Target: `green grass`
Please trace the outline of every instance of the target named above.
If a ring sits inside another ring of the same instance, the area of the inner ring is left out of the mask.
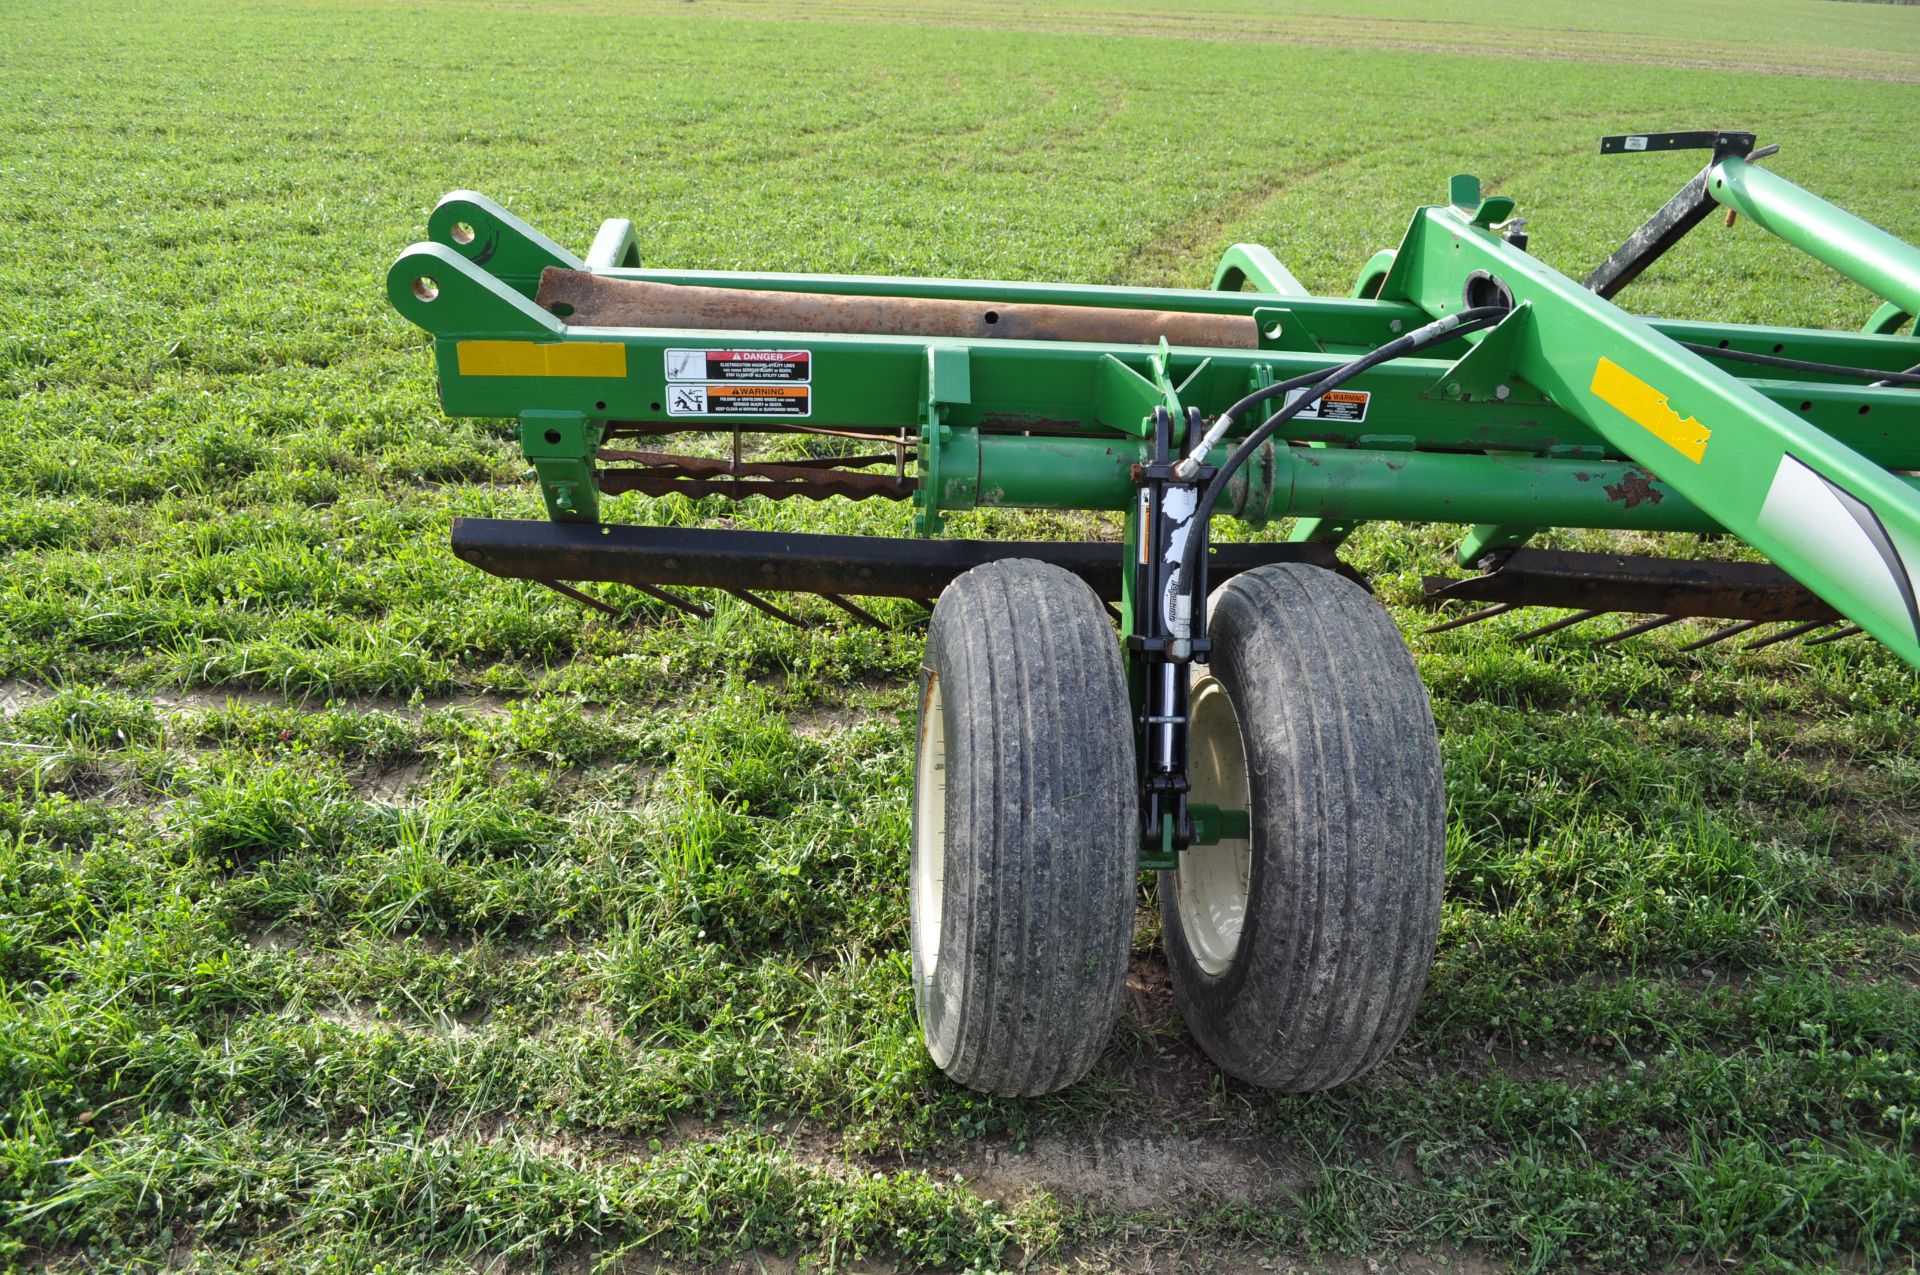
[[[673,265],[1201,284],[1226,243],[1264,240],[1315,290],[1335,293],[1462,169],[1520,200],[1543,259],[1579,274],[1685,178],[1679,162],[1601,160],[1594,138],[1632,127],[1748,126],[1787,147],[1771,165],[1910,239],[1920,238],[1908,147],[1920,33],[1910,9],[1810,2],[1408,5],[1363,0],[1131,7],[849,1],[788,11],[738,4],[33,6],[10,14],[0,57],[0,776],[0,1262],[29,1266],[453,1270],[776,1260],[931,1267],[1287,1261],[1428,1251],[1518,1267],[1910,1265],[1920,1229],[1920,766],[1912,745],[1920,678],[1867,644],[1683,654],[1675,632],[1600,650],[1569,634],[1520,647],[1521,618],[1415,642],[1444,734],[1452,821],[1446,921],[1432,983],[1408,1041],[1379,1074],[1326,1095],[1273,1096],[1220,1079],[1177,1024],[1147,923],[1124,1024],[1090,1080],[1044,1101],[989,1100],[946,1084],[921,1053],[907,988],[905,873],[913,630],[793,632],[729,602],[703,623],[615,594],[624,623],[454,562],[445,531],[457,514],[537,515],[537,496],[499,426],[441,417],[424,338],[385,307],[381,276],[446,189],[478,188],[576,248],[605,216],[634,216],[645,261]],[[1633,287],[1632,305],[1672,315],[1858,327],[1873,300],[1741,226],[1708,225]],[[906,511],[869,504],[747,508],[617,498],[611,517],[903,532]],[[1367,528],[1350,549],[1397,609],[1446,557],[1449,529]],[[1104,1189],[1140,1146],[1152,1200]],[[968,528],[1027,532],[1058,521],[989,512]],[[1264,1169],[1206,1175],[1227,1150]]]

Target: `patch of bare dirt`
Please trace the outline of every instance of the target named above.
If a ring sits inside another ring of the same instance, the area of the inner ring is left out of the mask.
[[[1078,1254],[1067,1260],[1040,1264],[1027,1269],[1057,1270],[1082,1275],[1159,1275],[1172,1272],[1220,1275],[1502,1275],[1513,1268],[1470,1253],[1446,1252],[1378,1257],[1323,1257],[1245,1249],[1226,1249],[1182,1240],[1131,1247],[1124,1252]],[[562,1275],[586,1275],[590,1271],[604,1271],[621,1275],[676,1275],[696,1271],[711,1275],[804,1275],[829,1269],[854,1275],[895,1275],[904,1268],[881,1261],[848,1262],[786,1257],[771,1252],[753,1251],[716,1264],[686,1265],[635,1255],[617,1260],[612,1266],[602,1266],[585,1256],[553,1268]],[[476,1271],[506,1272],[513,1267],[476,1265]]]
[[[0,720],[12,716],[53,694],[52,690],[22,680],[6,679],[0,681]]]
[[[1064,1269],[1079,1272],[1114,1272],[1118,1275],[1154,1275],[1191,1272],[1213,1275],[1502,1275],[1513,1268],[1470,1251],[1449,1250],[1377,1256],[1314,1255],[1210,1246],[1177,1238],[1121,1254],[1084,1257],[1066,1265]]]
[[[1207,1101],[1220,1073],[1188,1033],[1174,997],[1170,973],[1163,954],[1157,951],[1133,957],[1125,987],[1120,1030],[1133,1036],[1134,1050],[1129,1069],[1131,1083],[1177,1110],[1198,1107]]]
[[[822,740],[855,728],[872,719],[875,715],[871,710],[844,706],[824,706],[816,709],[792,712],[787,715],[788,724],[794,733],[810,739]]]
[[[1251,1203],[1281,1203],[1305,1184],[1309,1175],[1305,1168],[1285,1163],[1254,1142],[1192,1137],[1172,1132],[1118,1132],[1043,1136],[1030,1147],[990,1146],[978,1148],[954,1170],[970,1191],[1006,1203],[1041,1191],[1090,1202],[1118,1211],[1162,1209],[1172,1200],[1212,1198]]]
[[[1487,1056],[1489,1065],[1510,1078],[1524,1083],[1557,1082],[1572,1087],[1585,1087],[1619,1078],[1626,1073],[1626,1065],[1605,1059],[1575,1054],[1557,1054],[1517,1053],[1504,1049],[1492,1049]]]
[[[411,790],[424,778],[427,768],[425,761],[417,760],[382,769],[363,778],[356,786],[362,799],[374,803],[390,805],[405,805]]]
[[[385,712],[416,721],[431,712],[455,711],[477,716],[496,716],[508,713],[519,700],[514,697],[480,693],[407,699],[370,695],[319,697],[298,696],[238,687],[199,688],[193,687],[150,690],[127,689],[126,693],[143,697],[157,708],[169,712],[220,711],[239,704],[270,709],[335,710],[351,712]]]

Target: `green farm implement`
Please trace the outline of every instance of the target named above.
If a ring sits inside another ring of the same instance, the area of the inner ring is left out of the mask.
[[[455,553],[495,575],[538,581],[603,609],[580,582],[624,584],[700,617],[722,590],[779,619],[798,620],[783,592],[820,594],[852,622],[878,623],[871,597],[916,599],[932,610],[919,701],[911,872],[912,966],[921,1025],[934,1060],[959,1082],[999,1093],[1045,1093],[1086,1073],[1116,1020],[1131,939],[1137,871],[1156,869],[1177,999],[1197,1040],[1227,1072],[1262,1085],[1303,1091],[1337,1084],[1377,1064],[1405,1030],[1424,985],[1439,923],[1446,823],[1438,744],[1425,693],[1399,631],[1337,551],[1363,521],[1463,523],[1459,574],[1426,582],[1448,628],[1528,605],[1567,609],[1536,634],[1622,611],[1640,618],[1607,640],[1693,617],[1724,621],[1699,641],[1830,641],[1863,633],[1920,665],[1920,252],[1762,168],[1750,133],[1704,132],[1610,137],[1604,152],[1708,151],[1700,173],[1584,282],[1533,258],[1512,201],[1455,177],[1447,202],[1418,209],[1399,247],[1374,256],[1347,297],[1311,297],[1266,248],[1232,247],[1207,290],[677,270],[641,266],[631,222],[606,221],[583,259],[471,192],[447,196],[387,276],[392,304],[431,335],[447,412],[513,419],[551,515],[547,521],[461,519],[452,530]],[[1789,241],[1884,301],[1862,332],[1638,318],[1610,299],[1708,213],[1722,207]],[[918,539],[606,524],[602,497],[619,494],[911,501]],[[1125,512],[1120,544],[940,539],[950,512],[988,507]],[[1737,563],[1527,547],[1555,527],[1732,534],[1769,560]],[[1216,514],[1254,525],[1292,518],[1286,539],[1213,544]],[[688,432],[713,436],[695,455],[658,450]]]

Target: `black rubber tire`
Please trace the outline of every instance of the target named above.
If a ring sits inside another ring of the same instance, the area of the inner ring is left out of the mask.
[[[944,591],[933,613],[922,674],[914,801],[913,978],[923,1037],[936,1065],[962,1085],[995,1094],[1024,1097],[1059,1090],[1084,1076],[1105,1046],[1120,1008],[1132,937],[1137,876],[1137,801],[1129,702],[1117,638],[1094,591],[1070,572],[1033,560],[1002,560],[968,571]],[[942,872],[923,877],[932,812],[944,809]],[[936,924],[922,895],[941,900]],[[934,728],[945,757],[930,753]]]
[[[1330,571],[1297,564],[1275,564],[1238,575],[1214,593],[1210,612],[1211,662],[1195,678],[1214,677],[1237,717],[1247,765],[1251,867],[1237,950],[1213,953],[1209,973],[1183,931],[1177,873],[1159,874],[1166,947],[1177,1003],[1195,1039],[1222,1070],[1259,1086],[1294,1092],[1328,1089],[1376,1067],[1399,1040],[1415,1012],[1434,952],[1441,912],[1446,842],[1445,798],[1437,733],[1424,687],[1396,624],[1363,589]]]

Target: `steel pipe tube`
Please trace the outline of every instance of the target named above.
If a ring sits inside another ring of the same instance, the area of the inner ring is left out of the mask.
[[[1772,172],[1731,155],[1711,166],[1707,190],[1717,202],[1746,216],[1766,230],[1826,264],[1909,313],[1920,313],[1920,251],[1876,226],[1841,209]]]

